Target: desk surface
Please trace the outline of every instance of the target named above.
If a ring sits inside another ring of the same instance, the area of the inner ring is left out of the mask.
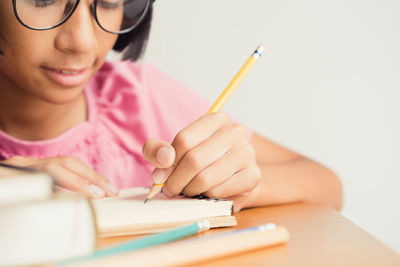
[[[243,210],[236,215],[238,225],[234,228],[242,228],[272,222],[286,226],[291,236],[288,244],[266,248],[190,265],[198,267],[227,266],[305,266],[309,267],[316,266],[361,266],[365,267],[372,266],[400,266],[400,256],[367,233],[353,223],[331,208],[314,204],[292,204]],[[109,238],[101,240],[102,246],[130,239],[126,238]],[[224,231],[224,229],[211,230],[206,234]]]

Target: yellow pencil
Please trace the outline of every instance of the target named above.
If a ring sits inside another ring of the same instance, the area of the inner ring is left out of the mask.
[[[233,93],[257,61],[261,56],[265,48],[263,44],[260,44],[257,48],[241,68],[232,80],[211,107],[208,111],[207,114],[220,111],[229,98]],[[152,198],[161,191],[164,184],[153,184],[152,188],[150,189],[149,193],[144,201],[145,203]]]

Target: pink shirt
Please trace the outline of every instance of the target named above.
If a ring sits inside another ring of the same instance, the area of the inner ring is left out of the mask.
[[[16,139],[0,130],[0,159],[6,159],[16,155],[43,158],[65,155],[73,156],[79,159],[107,178],[119,188],[152,185],[149,176],[153,168],[142,156],[142,146],[149,138],[156,138],[171,142],[176,134],[183,128],[207,112],[210,105],[203,99],[174,80],[168,77],[151,65],[143,65],[126,61],[106,62],[102,67],[90,80],[84,90],[87,102],[88,116],[87,120],[78,124],[54,139],[35,141],[25,141]]]

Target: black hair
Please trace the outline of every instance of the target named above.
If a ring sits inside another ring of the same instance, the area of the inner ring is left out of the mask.
[[[122,59],[126,60],[137,61],[144,53],[150,33],[152,17],[153,9],[151,4],[147,13],[145,17],[141,23],[135,28],[131,31],[127,33],[119,35],[115,44],[112,49],[117,52],[122,52]],[[0,50],[0,56],[5,54],[2,50]],[[4,38],[0,33],[0,38],[4,39]]]
[[[122,59],[126,60],[137,61],[144,53],[150,33],[152,17],[153,9],[151,4],[149,8],[148,12],[142,22],[135,28],[131,31],[127,33],[119,35],[116,42],[113,47],[113,50],[117,52],[122,52]]]

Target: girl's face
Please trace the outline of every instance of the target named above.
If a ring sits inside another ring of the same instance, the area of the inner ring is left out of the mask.
[[[32,30],[24,27],[18,22],[13,12],[12,1],[0,0],[0,48],[5,54],[0,56],[0,92],[5,92],[9,95],[15,95],[29,99],[35,99],[54,104],[63,104],[78,99],[86,82],[101,66],[107,54],[117,40],[117,35],[105,32],[96,23],[89,10],[89,0],[82,0],[73,14],[64,24],[51,30],[41,31]]]

